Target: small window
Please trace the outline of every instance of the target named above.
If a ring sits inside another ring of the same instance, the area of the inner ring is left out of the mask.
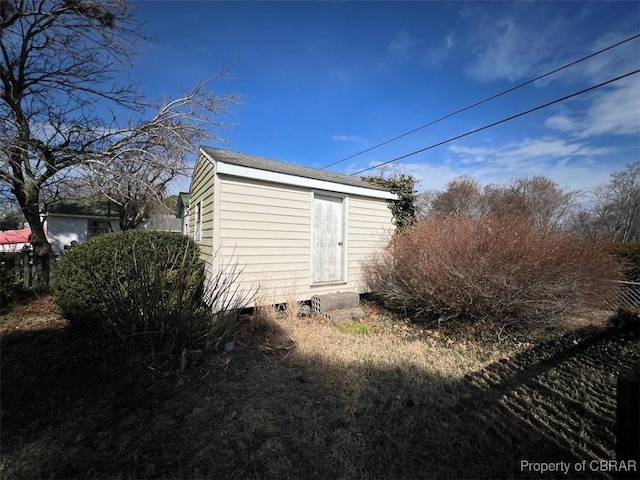
[[[106,220],[88,220],[87,238],[95,237],[103,234],[110,233],[112,229],[110,221]]]
[[[202,219],[201,202],[198,202],[195,207],[195,227],[194,238],[197,243],[201,242]]]

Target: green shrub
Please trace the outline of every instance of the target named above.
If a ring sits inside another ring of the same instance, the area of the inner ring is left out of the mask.
[[[179,233],[165,232],[128,231],[108,234],[94,238],[76,247],[60,261],[52,282],[54,297],[73,327],[104,340],[114,339],[142,353],[156,352],[179,353],[184,348],[190,349],[218,343],[232,331],[235,317],[229,311],[242,306],[234,288],[234,283],[239,273],[233,269],[227,269],[207,280],[197,244]]]
[[[28,296],[29,292],[24,289],[22,280],[15,274],[4,274],[4,275],[0,284],[0,313],[9,310],[10,306],[17,301]]]
[[[457,319],[492,325],[530,329],[554,321],[561,315],[579,313],[582,309],[602,307],[617,291],[619,284],[605,280],[620,279],[620,265],[599,246],[578,241],[566,233],[539,230],[518,219],[423,219],[407,234],[393,238],[385,253],[370,260],[364,271],[368,285],[388,306],[403,310],[414,315],[443,321]]]
[[[79,245],[64,256],[53,273],[52,288],[56,301],[74,327],[85,330],[87,322],[101,323],[111,316],[114,308],[118,308],[109,297],[120,290],[126,290],[130,283],[139,277],[141,265],[157,265],[165,272],[166,288],[170,288],[172,279],[177,282],[177,269],[186,267],[192,270],[190,282],[196,285],[203,273],[203,265],[198,256],[198,248],[196,244],[182,235],[170,232],[132,231],[111,233],[93,238]],[[134,292],[124,292],[124,298],[118,299],[128,305]],[[182,265],[183,261],[181,257],[191,259],[190,264]],[[147,277],[150,283],[159,279]],[[95,291],[99,285],[105,291]]]

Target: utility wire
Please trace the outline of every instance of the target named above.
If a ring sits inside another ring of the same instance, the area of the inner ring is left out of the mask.
[[[582,90],[533,108],[492,123],[462,134],[456,136],[429,146],[370,167],[351,174],[353,176],[397,161],[437,147],[476,133],[520,117],[555,104],[596,89],[633,75],[639,73],[640,69],[636,70]]]
[[[477,102],[471,105],[455,111],[412,130],[394,137],[390,139],[359,152],[337,161],[323,167],[320,169],[326,169],[355,157],[363,154],[385,145],[449,118],[458,114],[469,110],[499,97],[505,95],[525,86],[591,58],[630,41],[640,37],[640,33],[579,59],[522,83],[511,88]]]

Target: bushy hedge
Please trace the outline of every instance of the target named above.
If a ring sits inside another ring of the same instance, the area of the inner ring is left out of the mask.
[[[620,265],[599,246],[579,241],[564,233],[540,231],[524,222],[512,219],[452,219],[423,219],[407,234],[394,237],[384,253],[370,260],[365,267],[365,277],[370,288],[390,307],[402,309],[417,316],[442,319],[461,319],[530,328],[555,319],[561,314],[574,313],[584,308],[603,306],[605,300],[614,295],[618,287],[615,283],[602,280],[620,278]]]
[[[143,350],[177,352],[211,340],[208,336],[220,316],[214,319],[209,299],[227,293],[233,282],[227,281],[210,286],[205,279],[204,265],[199,256],[199,248],[192,240],[178,233],[167,232],[127,231],[99,236],[77,246],[61,260],[54,273],[52,288],[56,301],[75,328],[107,340],[111,338]]]
[[[624,243],[611,243],[607,245],[607,252],[608,251],[622,260],[625,265],[625,272],[626,280],[636,282],[640,282],[640,243]]]

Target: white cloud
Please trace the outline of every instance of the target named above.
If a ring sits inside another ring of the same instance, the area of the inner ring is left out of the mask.
[[[448,58],[456,44],[454,32],[451,32],[433,47],[426,50],[425,60],[428,65],[435,65],[440,64]]]
[[[393,60],[401,62],[406,62],[412,57],[411,48],[413,43],[408,31],[404,30],[401,30],[389,45],[387,49],[387,55]]]
[[[610,134],[619,135],[640,135],[640,79],[632,77],[619,82],[614,89],[608,90],[596,97],[586,116],[585,123],[581,136]]]
[[[549,128],[565,132],[571,132],[576,130],[577,126],[577,122],[569,116],[565,114],[559,114],[551,116],[544,121],[544,125]]]
[[[566,107],[560,112],[549,117],[544,121],[543,125],[551,129],[568,133],[582,139],[603,135],[618,136],[640,135],[640,78],[630,77],[593,93],[587,98],[587,104],[581,106],[579,110],[570,110]]]
[[[421,192],[439,190],[444,190],[449,182],[456,177],[461,175],[461,171],[448,164],[432,165],[434,164],[424,163],[404,163],[399,165],[399,169],[411,175],[419,181],[417,190]]]
[[[468,147],[454,144],[447,148],[449,151],[457,155],[462,163],[480,163],[495,155],[495,151],[496,150],[484,147]]]
[[[623,166],[616,167],[605,161],[596,162],[585,160],[576,162],[533,162],[525,164],[512,163],[509,168],[490,162],[471,164],[463,164],[451,162],[435,165],[427,163],[404,163],[397,166],[419,180],[418,188],[420,192],[432,190],[443,190],[449,181],[457,177],[464,175],[477,179],[481,185],[496,184],[503,184],[515,179],[537,175],[543,175],[558,183],[561,187],[566,189],[585,192],[608,182],[612,171],[621,170]]]
[[[365,140],[364,139],[360,137],[355,135],[335,134],[330,138],[334,141],[349,143],[363,142]]]
[[[580,63],[576,67],[572,67],[567,74],[572,75],[578,78],[584,78],[588,79],[592,82],[599,82],[607,80],[612,77],[614,72],[620,74],[637,67],[637,62],[638,40],[636,39],[614,48]],[[595,40],[584,53],[595,52],[610,46],[623,40],[632,35],[621,32],[608,33]]]
[[[525,17],[518,17],[510,15],[491,19],[486,19],[478,25],[479,29],[470,36],[470,46],[476,57],[468,67],[467,72],[473,77],[481,81],[489,81],[505,79],[513,82],[524,78],[538,72],[538,66],[542,63],[548,61],[551,50],[551,40],[558,27],[556,23],[551,21],[546,25],[530,25]]]
[[[445,40],[447,49],[450,50],[452,49],[455,44],[455,39],[454,32],[450,32],[452,33],[448,34]]]
[[[485,147],[469,147],[453,145],[446,149],[456,156],[456,160],[463,163],[475,163],[488,162],[506,168],[519,168],[534,163],[538,164],[542,161],[548,160],[553,161],[574,157],[596,157],[609,154],[613,151],[609,148],[595,148],[590,146],[585,142],[580,142],[557,138],[534,139],[528,138],[519,142],[507,144],[492,149]]]
[[[492,148],[484,146],[467,146],[455,144],[445,149],[451,155],[438,172],[444,177],[438,180],[426,179],[427,183],[445,185],[454,176],[467,175],[476,178],[483,184],[495,183],[500,184],[513,179],[536,175],[543,175],[557,182],[561,187],[573,190],[587,190],[607,182],[613,167],[610,161],[610,155],[616,151],[612,148],[592,147],[585,141],[574,141],[557,138],[544,138],[538,139],[528,138],[522,141],[503,145]],[[412,167],[422,181],[425,174],[429,174],[429,170],[421,170],[421,166],[417,164]]]
[[[501,163],[506,164],[513,162],[524,163],[534,161],[545,158],[552,159],[558,159],[568,157],[583,156],[581,157],[602,155],[610,153],[610,150],[605,148],[593,148],[584,143],[574,142],[564,139],[526,139],[514,145],[507,145],[498,152],[497,158]]]

